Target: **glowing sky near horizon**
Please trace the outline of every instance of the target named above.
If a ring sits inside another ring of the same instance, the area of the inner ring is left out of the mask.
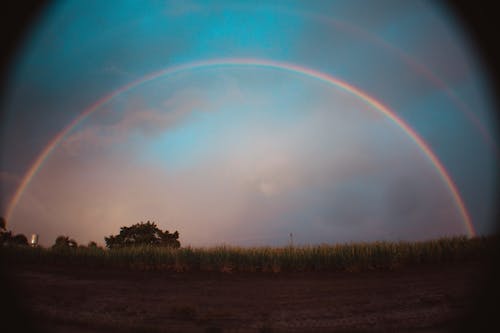
[[[103,244],[103,237],[118,232],[120,226],[153,219],[164,229],[179,230],[182,244],[286,245],[290,231],[299,244],[373,240],[423,239],[467,233],[452,196],[431,163],[404,132],[358,97],[299,73],[256,67],[201,68],[151,80],[109,101],[69,133],[41,167],[24,192],[7,223],[14,232],[39,233],[43,244],[51,244],[57,235],[66,234],[83,243],[93,240]],[[14,66],[5,101],[4,142],[0,179],[6,199],[12,196],[29,166],[49,142],[86,108],[105,95],[149,73],[180,64],[211,59],[240,57],[284,61],[340,78],[388,105],[428,143],[453,178],[480,235],[491,231],[493,184],[496,169],[491,112],[485,71],[446,11],[418,2],[381,1],[376,4],[361,2],[267,2],[263,4],[229,1],[203,2],[63,1],[48,8],[27,39]],[[478,127],[464,109],[470,110],[482,127]]]

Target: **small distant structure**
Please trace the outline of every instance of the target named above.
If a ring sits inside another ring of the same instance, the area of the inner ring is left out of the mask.
[[[31,237],[30,242],[30,246],[33,247],[38,247],[39,235],[37,234],[32,234]]]
[[[293,239],[293,233],[290,233],[289,236],[290,237],[289,242],[290,247],[293,247],[294,246]]]

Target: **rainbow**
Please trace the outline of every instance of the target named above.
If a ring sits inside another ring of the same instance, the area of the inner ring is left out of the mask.
[[[392,110],[363,91],[337,78],[321,72],[289,63],[269,60],[245,58],[231,58],[229,59],[217,59],[195,62],[169,67],[163,70],[151,73],[127,84],[115,90],[109,94],[101,98],[84,110],[69,124],[50,141],[29,168],[7,206],[5,217],[8,222],[20,199],[31,181],[50,155],[67,135],[79,124],[105,104],[120,95],[142,84],[157,78],[182,72],[211,67],[261,67],[287,71],[299,74],[316,79],[351,93],[381,113],[403,130],[428,158],[448,188],[463,220],[470,236],[476,235],[471,218],[456,186],[443,165],[425,141],[403,120],[396,115]]]
[[[425,65],[404,51],[371,32],[349,22],[332,18],[323,14],[298,11],[289,8],[279,7],[279,11],[288,13],[294,15],[300,15],[308,17],[316,21],[336,28],[348,33],[385,50],[398,58],[414,72],[428,81],[435,87],[441,90],[458,110],[468,118],[468,119],[476,128],[486,144],[490,147],[495,157],[500,160],[500,151],[494,139],[487,128],[479,118],[461,98],[441,79]]]
[[[448,85],[426,66],[418,61],[406,52],[387,42],[383,39],[367,31],[363,30],[356,26],[343,22],[339,21],[335,24],[342,25],[347,31],[347,27],[356,34],[364,36],[364,40],[368,40],[374,44],[379,46],[390,52],[396,56],[417,74],[429,81],[433,86],[439,89],[447,96],[450,101],[461,113],[465,115],[470,122],[474,125],[485,142],[491,149],[496,158],[500,158],[500,152],[494,139],[486,127],[479,118],[461,98]]]

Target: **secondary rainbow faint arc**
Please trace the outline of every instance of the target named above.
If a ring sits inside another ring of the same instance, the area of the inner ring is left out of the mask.
[[[449,189],[470,236],[476,235],[474,227],[470,216],[456,186],[443,165],[428,145],[405,121],[400,118],[390,109],[381,102],[359,89],[337,78],[315,70],[290,63],[271,60],[244,58],[230,58],[228,59],[215,59],[188,63],[170,67],[144,76],[121,87],[101,98],[87,108],[51,140],[38,156],[26,173],[10,201],[7,207],[5,217],[8,222],[16,206],[28,185],[49,155],[75,126],[86,119],[90,115],[95,112],[103,105],[119,95],[139,85],[157,78],[186,71],[212,67],[247,66],[272,68],[301,74],[322,81],[351,93],[383,114],[401,128],[417,145],[429,159]]]

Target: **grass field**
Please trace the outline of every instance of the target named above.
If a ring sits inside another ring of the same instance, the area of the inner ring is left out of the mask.
[[[124,248],[111,250],[85,247],[60,249],[19,247],[0,247],[9,283],[5,291],[9,291],[12,302],[21,301],[20,313],[25,317],[20,321],[12,320],[13,324],[25,323],[49,332],[108,333],[113,332],[325,332],[335,331],[346,332],[449,332],[464,327],[466,332],[475,331],[478,321],[470,309],[477,309],[477,299],[484,287],[495,305],[498,293],[495,288],[498,278],[487,280],[488,265],[496,250],[497,237],[476,238],[454,237],[422,242],[383,242],[309,246],[248,248],[224,246],[205,248],[181,248],[177,249],[146,247]],[[495,317],[486,312],[479,320],[487,327]],[[25,313],[29,313],[31,322],[26,320]]]
[[[1,249],[5,262],[13,264],[51,264],[74,265],[85,267],[99,267],[122,268],[138,270],[166,270],[179,272],[188,271],[251,272],[286,272],[349,271],[391,269],[409,265],[451,263],[484,258],[489,256],[496,241],[496,237],[483,237],[469,238],[464,236],[417,242],[390,242],[352,243],[332,245],[281,247],[245,247],[223,246],[200,248],[185,247],[178,249],[151,247],[139,247],[115,249],[92,248],[84,247],[62,249],[15,247],[5,247]]]

